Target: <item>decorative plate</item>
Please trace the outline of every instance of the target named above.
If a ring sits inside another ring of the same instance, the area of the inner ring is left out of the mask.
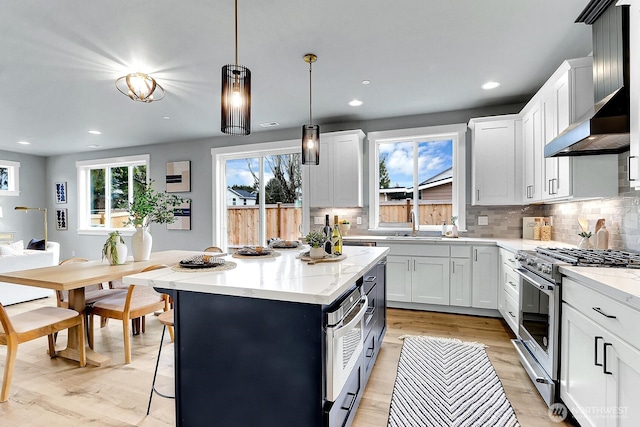
[[[269,255],[273,252],[267,248],[259,247],[244,247],[235,252],[237,253],[235,254],[246,256],[267,256]]]
[[[184,260],[180,261],[179,265],[184,268],[198,269],[199,268],[211,268],[223,265],[225,264],[225,260],[221,258],[217,258],[213,256],[205,255],[197,255]]]
[[[299,241],[281,240],[277,240],[273,242],[272,242],[270,246],[275,249],[290,249],[297,248],[301,246],[301,244]]]

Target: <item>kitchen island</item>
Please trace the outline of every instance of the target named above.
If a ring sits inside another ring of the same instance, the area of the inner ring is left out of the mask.
[[[281,250],[273,257],[235,258],[224,256],[228,264],[235,264],[235,268],[213,271],[179,271],[169,268],[124,277],[126,283],[150,286],[173,297],[176,329],[175,352],[176,425],[186,427],[207,425],[226,426],[295,426],[316,427],[350,424],[364,389],[368,371],[372,367],[385,331],[384,262],[388,249],[381,247],[345,247],[345,260],[310,265],[297,258],[299,250]],[[358,362],[346,378],[344,388],[333,401],[327,399],[327,314],[359,285],[376,305],[369,308],[361,324],[365,345]]]

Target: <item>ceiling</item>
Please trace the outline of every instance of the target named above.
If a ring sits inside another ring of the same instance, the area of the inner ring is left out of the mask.
[[[528,1],[498,0],[299,0],[239,1],[239,63],[252,71],[252,133],[268,131],[259,124],[278,121],[280,129],[296,128],[309,121],[308,67],[302,56],[311,51],[319,56],[313,67],[313,119],[316,124],[398,117],[522,102],[529,95],[535,93],[564,59],[585,56],[591,53],[590,26],[573,23],[588,0],[544,0]],[[220,136],[220,105],[221,66],[234,62],[234,2],[230,0],[100,0],[24,0],[3,3],[0,24],[0,149],[45,156],[101,149],[200,139]],[[152,74],[167,92],[164,100],[148,104],[135,102],[118,92],[114,83],[117,78],[133,70]],[[502,82],[499,88],[487,92],[479,87],[489,79]],[[354,98],[364,101],[360,108],[347,105]],[[89,129],[102,131],[101,135],[88,134]]]

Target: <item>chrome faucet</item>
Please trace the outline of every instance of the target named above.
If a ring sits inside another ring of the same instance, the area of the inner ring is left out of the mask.
[[[410,221],[412,224],[412,237],[416,237],[417,235],[419,226],[418,225],[416,219],[415,211],[413,209],[410,213]]]

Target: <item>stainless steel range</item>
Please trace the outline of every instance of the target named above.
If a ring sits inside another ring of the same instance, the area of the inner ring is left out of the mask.
[[[515,255],[520,265],[516,271],[520,275],[519,328],[519,338],[512,341],[517,351],[522,364],[545,401],[549,406],[557,401],[557,388],[559,376],[559,350],[561,295],[561,287],[562,275],[559,270],[561,266],[640,268],[640,254],[622,251],[567,248],[538,248],[534,251],[520,251]]]

